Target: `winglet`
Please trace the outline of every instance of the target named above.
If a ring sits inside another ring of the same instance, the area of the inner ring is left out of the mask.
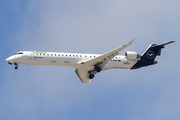
[[[132,44],[132,42],[136,39],[134,38],[126,45],[128,46]]]

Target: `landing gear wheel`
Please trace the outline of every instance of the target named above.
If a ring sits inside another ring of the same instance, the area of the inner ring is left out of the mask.
[[[96,70],[98,72],[100,72],[102,70],[101,67],[97,67]]]
[[[18,64],[16,63],[14,63],[16,71],[18,68]]]
[[[94,74],[90,74],[89,77],[91,79],[95,78],[94,77]]]

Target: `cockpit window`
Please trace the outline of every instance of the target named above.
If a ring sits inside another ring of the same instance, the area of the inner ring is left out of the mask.
[[[20,53],[16,53],[13,55],[24,54],[22,52],[18,52]]]

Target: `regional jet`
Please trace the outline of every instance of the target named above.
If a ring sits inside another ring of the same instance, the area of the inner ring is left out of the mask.
[[[6,60],[10,65],[14,64],[15,65],[15,69],[18,69],[18,65],[20,64],[37,65],[41,65],[62,66],[66,66],[73,67],[76,69],[75,71],[77,75],[83,83],[88,83],[93,79],[95,75],[103,70],[107,70],[116,68],[125,69],[137,69],[146,66],[157,64],[157,61],[155,61],[156,56],[160,56],[161,52],[161,50],[165,45],[175,42],[173,41],[168,42],[161,44],[151,44],[147,49],[142,55],[140,55],[135,52],[129,51],[125,52],[125,55],[119,55],[119,52],[131,45],[135,38],[128,43],[124,45],[106,53],[102,54],[86,54],[76,53],[50,52],[30,51],[20,51],[6,59]]]

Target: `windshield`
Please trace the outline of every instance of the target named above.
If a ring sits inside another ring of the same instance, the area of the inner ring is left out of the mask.
[[[23,54],[22,52],[17,52],[19,53],[15,53],[14,55]]]

